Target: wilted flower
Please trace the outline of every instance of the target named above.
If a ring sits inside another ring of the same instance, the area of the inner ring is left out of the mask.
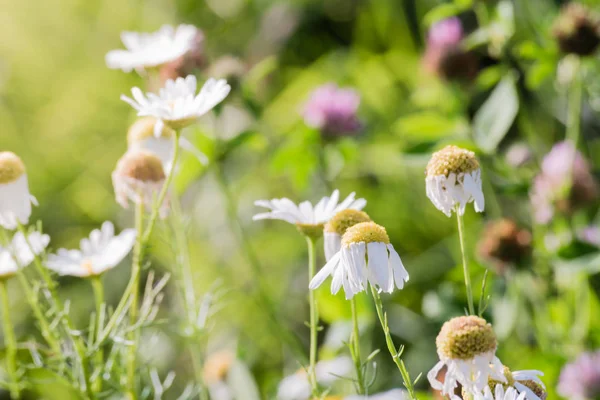
[[[537,222],[543,224],[550,221],[556,210],[566,213],[570,213],[595,201],[598,197],[599,191],[598,184],[591,172],[588,164],[581,154],[575,150],[574,145],[566,140],[555,145],[542,161],[541,172],[534,180],[531,192],[531,199],[534,210],[534,217]]]
[[[305,370],[298,370],[295,374],[285,377],[280,383],[278,387],[277,400],[307,400],[311,398],[311,386]],[[330,386],[342,377],[346,376],[353,370],[353,361],[348,357],[343,356],[334,359],[319,361],[316,365],[315,369],[317,382],[321,385],[326,386]]]
[[[489,222],[484,231],[478,244],[479,254],[484,258],[494,262],[500,272],[504,270],[506,264],[520,265],[524,259],[531,254],[531,244],[532,238],[530,232],[524,229],[520,229],[515,222],[509,219],[500,219],[500,220]]]
[[[204,44],[205,37],[202,31],[197,28],[195,34],[191,41],[189,49],[182,55],[176,59],[162,66],[159,72],[160,76],[161,82],[165,82],[168,80],[173,80],[179,77],[185,77],[194,73],[195,70],[202,67],[205,63]]]
[[[477,75],[477,60],[473,53],[464,49],[461,45],[461,41],[464,35],[463,29],[460,20],[456,17],[452,17],[441,21],[433,25],[428,33],[427,48],[423,60],[425,65],[428,70],[435,73],[446,80],[471,80]]]
[[[37,232],[33,232],[27,235],[27,240],[21,232],[17,232],[13,237],[10,243],[5,247],[0,246],[0,279],[5,279],[13,275],[17,272],[18,268],[22,268],[30,264],[34,259],[34,254],[37,255],[43,252],[51,239],[48,235]]]
[[[347,229],[359,223],[371,221],[370,217],[363,211],[352,209],[346,209],[335,214],[324,226],[324,248],[326,261],[329,261],[341,248],[342,237]]]
[[[314,90],[305,106],[303,114],[304,120],[307,125],[320,130],[322,134],[325,138],[333,138],[348,135],[356,134],[361,128],[361,124],[357,116],[357,113],[360,102],[360,95],[355,90],[347,88],[340,88],[333,83],[329,83]]]
[[[581,354],[575,361],[564,366],[560,375],[558,387],[558,393],[563,396],[571,400],[596,400],[600,395],[600,351]]]
[[[331,285],[331,293],[336,294],[343,286],[346,299],[351,299],[355,294],[367,290],[369,283],[380,291],[391,293],[395,287],[402,289],[409,276],[399,256],[390,241],[385,228],[372,222],[361,222],[347,229],[342,237],[341,248],[314,277],[308,286],[312,290],[318,288],[329,276],[333,277]]]
[[[126,153],[118,162],[115,170],[112,175],[113,184],[116,196],[116,200],[122,207],[127,208],[130,200],[136,204],[143,203],[148,210],[152,210],[154,198],[160,193],[166,178],[161,160],[153,154],[144,150],[133,150]],[[165,217],[168,210],[168,201],[166,198],[164,202],[160,207],[161,216]]]
[[[162,134],[158,137],[154,136],[154,129],[158,120],[154,117],[142,117],[135,121],[128,130],[127,138],[129,150],[136,150],[140,149],[148,151],[154,154],[160,159],[163,164],[165,172],[168,174],[172,167],[173,158],[174,142],[173,137],[177,134],[174,130],[166,126],[162,130]],[[184,137],[180,137],[178,141],[180,147],[192,153],[203,164],[208,164],[208,158]]]
[[[93,230],[88,237],[81,240],[79,250],[69,250],[62,248],[57,251],[57,254],[50,254],[46,263],[47,267],[61,275],[68,275],[80,277],[84,277],[97,276],[118,265],[131,250],[134,244],[136,236],[136,231],[132,229],[123,230],[120,235],[114,236],[114,226],[111,222],[107,221],[102,224],[101,229]]]
[[[338,204],[339,198],[339,192],[336,188],[330,197],[323,197],[314,207],[309,201],[305,201],[297,205],[290,200],[286,198],[267,200],[259,200],[255,202],[256,206],[269,209],[270,211],[264,213],[256,214],[252,220],[275,219],[285,221],[291,224],[295,224],[303,234],[311,236],[318,236],[322,235],[323,225],[337,213],[346,209],[352,209],[361,210],[366,204],[366,199],[355,199],[355,193],[353,192],[345,198],[342,202]]]
[[[463,216],[467,203],[474,202],[475,211],[483,212],[485,203],[482,188],[480,165],[473,152],[451,145],[433,154],[426,168],[426,192],[428,197],[437,208],[449,217],[453,210]]]
[[[489,378],[489,383],[486,389],[490,389],[490,394],[498,390],[498,385],[509,394],[512,390],[516,391],[517,395],[522,394],[526,400],[545,400],[547,396],[544,385],[539,377],[544,375],[541,371],[531,370],[516,371],[512,372],[508,367],[503,367],[503,374],[506,379],[506,382],[499,382]],[[474,393],[477,395],[481,395],[483,393]],[[487,397],[482,398],[487,399]]]
[[[479,393],[474,396],[474,400],[527,400],[528,398],[524,392],[520,394],[513,388],[509,388],[505,390],[502,385],[496,385],[496,386],[493,392],[489,387],[485,387],[483,393]]]
[[[196,96],[197,82],[195,76],[190,75],[185,78],[179,78],[167,81],[164,87],[160,89],[158,95],[151,93],[144,94],[139,88],[135,87],[131,90],[134,100],[122,94],[121,99],[129,104],[138,111],[138,116],[154,116],[158,120],[154,128],[154,136],[160,136],[165,124],[171,128],[177,130],[192,124],[200,117],[222,101],[229,93],[230,87],[225,80],[208,79],[200,91]]]
[[[558,43],[561,50],[565,53],[573,53],[582,56],[590,55],[594,53],[600,43],[600,21],[595,13],[580,3],[568,3],[563,7],[559,16],[555,22],[553,29],[553,33]]]
[[[138,70],[159,67],[175,60],[187,53],[194,45],[194,39],[199,32],[193,25],[180,25],[176,28],[165,24],[160,30],[152,33],[122,32],[121,39],[127,50],[113,50],[106,54],[106,62],[108,67],[114,69],[121,69],[126,72],[136,69]]]
[[[29,193],[28,181],[25,167],[21,159],[15,154],[11,152],[0,152],[0,226],[10,230],[17,228],[18,224],[27,224],[31,213],[31,203],[38,205],[36,199]]]
[[[491,326],[484,319],[474,316],[464,316],[451,319],[445,323],[436,339],[437,352],[440,360],[427,376],[432,388],[440,391],[454,400],[461,399],[454,392],[459,382],[467,392],[473,394],[481,393],[487,387],[489,379],[495,380],[501,383],[509,383],[503,373],[503,366],[495,354],[497,346],[496,337]],[[443,382],[438,381],[438,373],[444,366],[448,368]]]

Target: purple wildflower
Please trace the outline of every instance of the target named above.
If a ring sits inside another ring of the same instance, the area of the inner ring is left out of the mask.
[[[319,129],[325,137],[334,137],[357,134],[361,127],[361,124],[357,116],[357,112],[360,102],[360,96],[355,90],[347,88],[340,88],[333,83],[329,83],[314,90],[304,108],[303,116],[306,124],[311,127]]]
[[[541,172],[534,180],[531,196],[531,200],[534,207],[534,217],[537,222],[543,224],[550,221],[556,210],[566,213],[570,213],[594,201],[598,196],[598,185],[590,170],[590,167],[580,152],[576,151],[570,142],[564,141],[555,145],[542,161]]]
[[[442,20],[432,25],[428,33],[428,38],[427,42],[428,48],[440,48],[451,47],[459,44],[463,37],[463,29],[459,18],[455,17]]]
[[[588,244],[598,247],[600,247],[600,227],[591,225],[577,231],[577,238],[581,241]]]
[[[584,353],[577,358],[574,362],[565,365],[562,370],[560,375],[558,387],[558,394],[571,400],[592,400],[597,399],[600,395],[600,350],[592,353]]]

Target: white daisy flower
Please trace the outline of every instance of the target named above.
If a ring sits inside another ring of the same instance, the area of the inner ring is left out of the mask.
[[[297,205],[290,200],[286,198],[267,200],[258,200],[254,204],[259,207],[263,207],[270,210],[267,212],[256,214],[252,220],[275,219],[285,221],[291,224],[295,224],[302,233],[309,235],[316,235],[320,236],[322,234],[323,224],[330,220],[334,215],[340,211],[347,209],[361,210],[366,204],[366,200],[361,198],[356,200],[354,192],[349,195],[339,204],[339,192],[336,188],[330,197],[323,197],[314,207],[309,201],[305,201]]]
[[[544,384],[539,377],[544,375],[542,371],[534,370],[522,370],[512,372],[512,378],[514,381],[512,385],[518,392],[522,394],[525,393],[525,399],[530,400],[545,400],[547,396]]]
[[[153,154],[144,150],[133,150],[127,152],[118,162],[115,170],[112,174],[112,178],[117,202],[124,208],[128,208],[129,201],[139,205],[142,201],[148,211],[152,209],[154,201],[162,189],[166,178],[163,166],[160,159]],[[168,196],[160,207],[160,213],[161,217],[166,217],[169,207],[169,201]]]
[[[343,398],[343,400],[400,400],[405,400],[409,399],[408,395],[406,391],[402,389],[393,389],[388,391],[375,394],[365,395],[354,395],[348,396]]]
[[[27,224],[32,210],[31,203],[37,205],[37,200],[29,193],[28,181],[25,167],[21,159],[15,154],[11,152],[0,152],[0,225],[6,229],[12,230],[17,228],[19,224]]]
[[[154,136],[154,128],[157,122],[156,117],[142,117],[133,123],[128,131],[127,137],[129,150],[135,150],[140,149],[148,151],[156,155],[162,162],[166,174],[171,170],[174,152],[174,145],[173,136],[176,134],[174,130],[166,126],[162,128],[162,134],[158,137]],[[179,143],[180,147],[191,152],[205,166],[208,162],[208,158],[199,150],[183,137],[179,137]]]
[[[336,294],[343,286],[346,299],[351,299],[354,295],[367,289],[369,283],[380,291],[391,293],[395,287],[402,289],[409,276],[399,256],[390,241],[385,228],[372,222],[362,222],[348,228],[342,237],[341,248],[314,277],[309,284],[309,289],[314,290],[320,286],[328,276],[332,275],[331,293]]]
[[[294,374],[286,377],[281,381],[278,387],[277,400],[309,400],[311,397],[311,386],[306,371],[303,369],[298,371]],[[353,369],[353,361],[348,357],[342,356],[334,359],[319,361],[316,365],[315,370],[317,381],[320,385],[327,386],[331,386],[342,377],[351,373]]]
[[[114,50],[107,53],[106,58],[106,63],[109,68],[114,69],[120,69],[125,72],[129,72],[134,69],[139,70],[158,67],[173,61],[187,53],[195,44],[194,39],[198,32],[197,28],[191,25],[180,25],[175,28],[168,25],[164,25],[157,31],[152,33],[122,32],[121,39],[127,50]]]
[[[445,148],[433,154],[426,168],[426,193],[428,197],[437,208],[449,217],[453,210],[463,216],[467,204],[474,201],[474,207],[477,212],[483,212],[485,203],[482,189],[481,172],[478,162],[473,152],[454,146],[446,146]]]
[[[362,211],[353,209],[345,209],[335,214],[324,226],[323,234],[324,236],[324,249],[326,261],[329,261],[341,248],[342,237],[348,228],[362,222],[371,222],[369,215]]]
[[[167,80],[164,87],[159,90],[159,94],[149,93],[144,95],[140,89],[135,86],[132,90],[133,99],[123,95],[120,98],[138,111],[138,116],[153,116],[158,120],[154,127],[154,133],[157,137],[161,135],[165,124],[173,129],[178,130],[193,123],[201,116],[225,99],[231,89],[225,80],[208,79],[200,91],[196,96],[197,82],[195,76],[190,75],[185,78],[178,78],[174,80]]]
[[[27,241],[21,232],[17,232],[13,237],[10,243],[5,247],[0,246],[0,279],[4,279],[13,275],[17,272],[18,268],[22,268],[30,264],[34,259],[35,255],[41,254],[47,246],[50,240],[48,235],[37,232],[33,232],[27,235]]]
[[[488,380],[494,380],[500,383],[508,384],[508,380],[503,373],[503,366],[495,354],[497,345],[496,337],[491,326],[484,319],[474,316],[462,316],[450,320],[445,323],[436,339],[437,353],[441,361],[426,375],[433,389],[441,391],[443,395],[449,396],[453,400],[461,400],[454,392],[459,382],[467,392],[474,394],[481,393],[488,385]],[[444,367],[448,367],[442,383],[437,378],[439,373]]]
[[[476,394],[474,397],[474,400],[524,400],[529,399],[524,392],[520,394],[512,387],[505,390],[502,385],[499,384],[495,386],[494,394],[491,390],[488,385],[484,389],[483,393]]]
[[[135,242],[137,232],[133,229],[125,229],[119,235],[115,236],[114,231],[114,227],[111,222],[107,221],[102,224],[101,229],[93,230],[88,237],[81,240],[79,250],[58,249],[57,254],[50,254],[46,263],[47,267],[61,275],[69,275],[79,277],[84,277],[97,276],[108,270],[113,268],[123,260],[131,250]]]

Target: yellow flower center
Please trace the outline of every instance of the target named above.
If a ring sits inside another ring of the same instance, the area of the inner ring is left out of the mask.
[[[317,239],[321,237],[323,233],[323,224],[310,224],[296,223],[296,226],[299,232],[300,231],[305,236]]]
[[[128,131],[127,136],[128,145],[131,146],[150,137],[154,137],[154,127],[158,119],[149,116],[140,118],[133,123],[130,127]],[[171,138],[175,133],[174,130],[167,126],[164,126],[161,135],[161,137]]]
[[[468,360],[473,358],[477,355],[495,351],[497,344],[496,337],[491,326],[484,319],[474,316],[462,316],[450,320],[445,323],[442,328],[436,339],[437,350],[440,358]]]
[[[367,243],[374,242],[381,242],[386,244],[390,244],[390,241],[385,228],[373,222],[361,222],[347,229],[342,237],[342,245],[346,247],[353,243],[358,243],[363,242]]]
[[[119,161],[117,165],[117,172],[118,174],[144,182],[158,182],[165,179],[165,173],[160,159],[151,153],[143,150],[128,151]]]
[[[5,184],[10,183],[15,181],[22,176],[25,172],[25,167],[21,159],[15,154],[7,151],[8,152],[0,152],[0,184]]]
[[[367,213],[357,210],[351,209],[347,209],[339,212],[324,226],[324,232],[336,233],[341,236],[345,233],[347,229],[359,223],[366,222],[370,222],[371,220]]]
[[[451,173],[459,174],[462,173],[468,173],[473,171],[479,169],[479,163],[475,156],[474,152],[463,149],[453,145],[449,145],[439,151],[434,153],[427,165],[426,170],[426,175],[429,177],[441,175],[447,176]]]
[[[81,267],[87,271],[88,275],[94,275],[93,266],[93,265],[91,261],[92,260],[86,259],[81,262]]]
[[[546,400],[547,396],[547,393],[542,386],[535,382],[531,380],[526,380],[528,381],[521,381],[520,383],[527,387],[531,390],[542,400]]]

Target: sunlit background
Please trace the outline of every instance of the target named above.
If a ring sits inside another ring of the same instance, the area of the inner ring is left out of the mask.
[[[156,1],[106,0],[1,1],[0,10],[0,149],[19,153],[27,167],[32,192],[40,202],[33,215],[52,238],[50,248],[77,247],[79,240],[108,219],[120,229],[133,226],[132,211],[120,208],[115,201],[110,175],[127,146],[126,133],[136,114],[119,96],[135,86],[146,87],[144,76],[107,69],[104,58],[107,51],[122,47],[119,36],[123,30],[154,31],[164,24],[192,23],[204,32],[202,48],[193,72],[202,82],[209,77],[227,78],[233,91],[219,107],[183,133],[211,158],[207,167],[186,152],[175,185],[181,195],[197,293],[213,293],[215,301],[203,358],[213,355],[212,376],[233,381],[238,399],[247,400],[255,384],[261,398],[274,399],[280,378],[302,367],[277,330],[286,326],[308,350],[306,244],[293,226],[279,221],[252,221],[255,200],[279,197],[316,202],[338,187],[344,197],[353,191],[369,201],[365,211],[386,228],[411,277],[405,289],[384,298],[396,342],[407,345],[403,356],[413,377],[423,373],[417,385],[424,399],[432,396],[425,374],[437,361],[435,338],[443,321],[464,313],[465,299],[456,224],[433,207],[425,195],[424,168],[432,152],[450,143],[476,150],[483,170],[486,213],[476,215],[470,206],[466,214],[467,248],[478,298],[484,271],[489,270],[487,293],[492,297],[485,315],[499,335],[499,357],[514,370],[544,370],[549,396],[553,400],[561,367],[585,350],[597,349],[600,341],[600,281],[597,246],[562,242],[562,252],[548,249],[544,237],[569,230],[566,220],[534,227],[535,262],[525,261],[520,269],[499,266],[482,258],[477,246],[486,222],[508,216],[530,232],[534,226],[528,191],[544,154],[565,135],[567,88],[556,75],[561,55],[550,32],[562,2],[555,0],[444,2],[421,0],[309,0],[287,1],[257,0]],[[313,89],[329,82],[355,89],[362,96],[358,115],[363,127],[358,134],[329,138],[305,124],[301,112]],[[190,359],[179,338],[176,315],[182,311],[174,285],[169,284],[162,314],[174,320],[146,331],[139,348],[148,366],[155,366],[163,375],[173,369],[177,374],[173,394],[193,379]],[[442,77],[426,63],[427,31],[433,22],[458,13],[476,60],[475,72],[460,82]],[[322,322],[320,358],[347,353],[350,313],[342,294],[332,297],[326,284],[317,291]],[[598,59],[590,56],[585,62],[581,150],[595,168],[600,165],[600,95]],[[390,359],[370,298],[363,294],[359,298],[364,351],[379,349],[373,392],[402,386],[401,378]],[[80,327],[86,327],[94,307],[91,288],[87,281],[65,278],[59,282]],[[159,224],[152,243],[149,269],[170,272],[178,254],[169,243],[173,233],[169,219]],[[16,283],[9,282],[20,341],[36,336],[32,317]],[[108,300],[115,305],[129,277],[129,260],[104,276]],[[595,224],[597,201],[570,222],[577,224]],[[43,399],[66,399],[56,382],[43,384]],[[263,292],[274,302],[279,323],[274,325],[260,299]],[[249,371],[227,375],[230,355]],[[222,367],[214,359],[215,352],[226,359]],[[325,264],[320,250],[318,266]]]

